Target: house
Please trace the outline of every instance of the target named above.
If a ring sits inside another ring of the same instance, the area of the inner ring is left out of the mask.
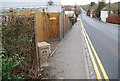
[[[100,15],[101,21],[106,22],[106,18],[108,17],[109,13],[109,7],[107,7],[109,6],[105,7],[101,10],[100,14],[101,13]]]
[[[106,22],[106,18],[108,17],[109,13],[109,8],[108,7],[104,7],[101,11],[101,16],[100,14],[101,21]]]
[[[56,13],[61,12],[61,1],[59,0],[43,0],[47,2],[45,2],[47,7],[47,12],[50,13]]]
[[[68,6],[70,5],[66,6],[65,5],[64,10],[65,14],[68,16],[73,26],[77,21],[77,19],[75,11],[75,7],[73,6]]]
[[[94,3],[91,7],[90,10],[90,17],[93,17],[91,18],[96,17],[96,10],[98,6],[96,6],[98,5]]]
[[[65,6],[64,9],[65,14],[69,16],[70,17],[75,17],[74,7],[72,6]]]
[[[101,11],[101,16],[100,14],[101,21],[106,22],[106,18],[108,17],[109,13],[109,7],[107,6],[108,7],[104,7]],[[111,13],[113,13],[112,10]]]

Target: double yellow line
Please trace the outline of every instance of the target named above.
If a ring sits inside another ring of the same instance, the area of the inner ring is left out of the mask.
[[[99,59],[98,55],[87,33],[86,33],[86,31],[82,23],[81,19],[80,19],[80,22],[82,27],[82,31],[85,38],[85,40],[88,48],[88,52],[89,52],[93,65],[98,80],[102,81],[102,78],[99,70],[97,64],[98,63],[99,66],[102,73],[103,74],[103,76],[106,81],[109,81],[109,79],[107,74],[103,66],[100,59]],[[97,59],[95,60],[95,58]],[[92,52],[92,51],[94,51]],[[97,61],[97,62],[96,61]]]

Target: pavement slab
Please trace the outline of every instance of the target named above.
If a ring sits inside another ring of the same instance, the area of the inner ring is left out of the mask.
[[[55,79],[87,79],[88,77],[87,72],[88,74],[87,70],[88,71],[86,66],[86,62],[85,58],[86,58],[84,54],[85,54],[84,43],[83,34],[82,36],[82,31],[79,19],[78,21],[69,31],[66,35],[64,39],[59,47],[51,58],[50,57],[52,67],[51,71],[52,73],[55,77]]]

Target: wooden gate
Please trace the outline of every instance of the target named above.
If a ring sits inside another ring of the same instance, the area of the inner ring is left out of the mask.
[[[46,24],[48,37],[49,41],[51,39],[59,39],[59,26],[60,28],[59,23],[59,13],[48,13],[48,15],[46,17]]]

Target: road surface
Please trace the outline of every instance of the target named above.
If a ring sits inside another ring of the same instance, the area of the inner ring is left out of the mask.
[[[102,63],[104,67],[106,72],[108,75],[109,79],[118,79],[118,26],[113,24],[101,22],[93,18],[91,18],[85,15],[85,11],[82,10],[81,19],[84,26],[93,44],[94,48],[95,48]]]

